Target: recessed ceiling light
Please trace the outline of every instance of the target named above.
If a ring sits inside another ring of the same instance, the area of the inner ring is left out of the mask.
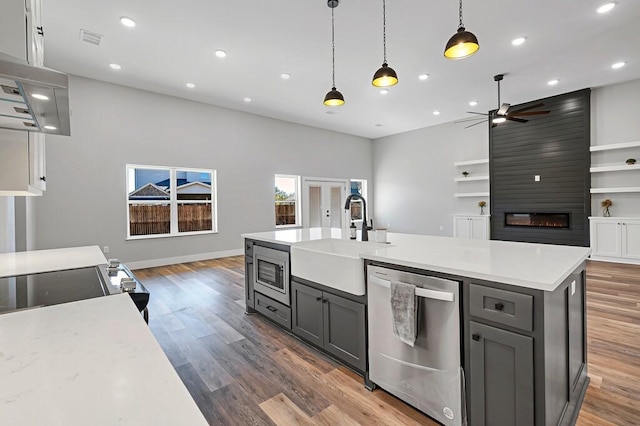
[[[526,37],[520,37],[513,39],[511,42],[512,45],[517,46],[521,45],[526,41]]]
[[[136,22],[132,19],[128,17],[124,17],[124,16],[120,18],[120,22],[125,26],[131,28],[136,26]]]
[[[616,3],[614,2],[609,2],[602,5],[597,9],[597,13],[602,14],[606,13],[612,10],[616,5]]]
[[[193,83],[186,83],[185,85],[186,87],[191,89],[195,88],[195,84]]]
[[[31,95],[33,98],[40,100],[49,100],[49,98],[48,96],[36,93],[35,93]]]
[[[550,80],[546,83],[550,86],[558,85],[559,81],[558,79],[553,79],[551,80]]]
[[[288,73],[283,73],[280,75],[281,79],[286,80],[290,79],[291,75]]]
[[[613,69],[619,69],[625,66],[627,64],[624,62],[618,62],[611,65],[612,70]]]
[[[54,126],[50,125],[45,125],[44,128],[48,130],[56,130],[58,129]]]
[[[389,90],[387,89],[382,89],[381,91],[380,89],[380,94],[385,95],[389,93]]]
[[[121,70],[122,67],[118,64],[112,63],[108,65],[110,66],[109,67],[114,70]]]
[[[473,100],[475,101],[470,101],[469,104],[470,106],[474,106],[478,105],[478,101],[477,101]]]
[[[227,54],[224,50],[216,50],[215,53],[216,56],[220,58],[224,58],[228,55]]]
[[[417,77],[421,80],[427,80],[429,77],[429,75],[427,74],[422,74]]]
[[[248,97],[244,97],[243,100],[244,102],[248,103],[252,101],[252,98]]]
[[[436,116],[440,115],[440,111],[436,111],[438,110],[434,111],[433,110],[433,115],[437,115]]]

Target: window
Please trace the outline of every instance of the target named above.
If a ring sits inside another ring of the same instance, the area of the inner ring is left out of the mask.
[[[360,179],[350,179],[350,194],[358,194],[362,196],[367,200],[367,181]],[[351,213],[351,221],[362,221],[363,217],[363,206],[361,200],[353,200],[350,207]]]
[[[275,223],[276,227],[283,227],[300,226],[300,205],[299,201],[300,187],[300,177],[291,175],[281,175],[275,174]]]
[[[128,238],[148,238],[158,236],[171,236],[217,232],[216,170],[147,166],[127,165],[127,198]]]

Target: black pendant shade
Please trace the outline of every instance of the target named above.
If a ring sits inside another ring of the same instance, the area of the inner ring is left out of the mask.
[[[344,104],[345,103],[343,95],[335,88],[337,87],[332,87],[331,91],[329,91],[326,95],[324,99],[324,105],[329,106],[339,106]]]
[[[472,55],[479,49],[479,44],[477,38],[473,33],[466,31],[465,27],[461,26],[453,36],[449,40],[445,48],[444,56],[450,59],[463,59]]]
[[[383,63],[381,68],[376,71],[373,77],[372,84],[377,87],[387,87],[392,86],[398,83],[398,78],[396,73],[387,63]]]

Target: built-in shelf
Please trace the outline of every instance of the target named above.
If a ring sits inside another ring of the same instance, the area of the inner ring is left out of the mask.
[[[457,197],[487,197],[490,195],[489,192],[478,192],[476,193],[455,193],[454,196]]]
[[[640,147],[640,141],[636,141],[634,142],[630,142],[614,144],[601,145],[591,146],[590,149],[591,152],[605,151],[609,150],[624,149],[638,147]]]
[[[636,164],[630,165],[625,164],[623,165],[618,164],[616,165],[590,167],[590,173],[606,172],[613,171],[618,171],[639,170],[640,168],[640,164]]]
[[[489,176],[487,175],[485,176],[475,176],[463,177],[459,177],[454,179],[455,182],[474,181],[478,181],[489,180]]]
[[[593,193],[625,193],[640,192],[640,187],[611,187],[609,188],[591,188],[590,192]]]
[[[463,166],[481,164],[487,164],[489,163],[489,159],[480,159],[476,160],[472,160],[457,162],[454,163],[454,166]]]

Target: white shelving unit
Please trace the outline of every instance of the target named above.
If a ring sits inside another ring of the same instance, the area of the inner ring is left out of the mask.
[[[459,177],[454,179],[455,182],[476,181],[489,180],[489,176],[488,175],[485,175],[481,176],[477,176],[463,177]]]
[[[590,149],[591,152],[606,151],[610,150],[625,149],[637,147],[640,147],[640,141],[630,142],[613,144],[599,145],[591,146]]]
[[[482,164],[487,164],[489,163],[489,159],[480,159],[476,160],[472,160],[457,162],[454,163],[454,166],[458,167],[459,166],[475,165]]]
[[[455,193],[454,196],[457,197],[487,197],[491,194],[488,192],[477,192],[475,193]]]
[[[640,187],[616,187],[614,188],[591,188],[590,192],[593,193],[631,193],[640,192]]]
[[[592,157],[590,172],[593,174],[597,173],[599,174],[613,172],[617,174],[596,181],[600,183],[600,187],[592,187],[589,191],[593,194],[624,193],[635,193],[640,192],[640,187],[629,187],[619,186],[620,184],[624,185],[627,180],[623,181],[622,176],[628,176],[635,177],[640,169],[640,164],[626,164],[626,159],[630,157],[633,158],[633,153],[637,154],[637,149],[630,155],[625,155],[625,152],[611,154],[607,154],[608,151],[621,150],[627,150],[635,148],[640,148],[640,141],[590,146],[591,154],[596,153],[596,157]],[[597,158],[601,160],[607,160],[606,164],[598,163]],[[620,176],[619,172],[632,172],[631,175],[624,174]],[[629,179],[637,183],[637,179]]]

